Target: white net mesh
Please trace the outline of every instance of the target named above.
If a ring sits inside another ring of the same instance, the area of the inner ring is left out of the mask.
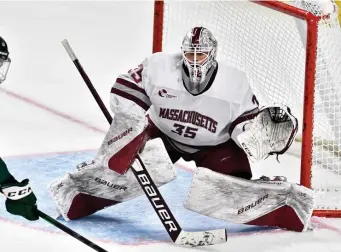
[[[163,37],[163,51],[179,51],[183,37],[188,30],[195,26],[203,26],[211,30],[218,41],[218,59],[225,60],[230,64],[245,71],[252,87],[259,101],[263,105],[281,102],[291,108],[294,115],[302,122],[304,105],[303,105],[305,78],[306,36],[307,25],[305,21],[251,2],[243,1],[234,2],[228,1],[189,1],[183,2],[171,1],[165,2]],[[314,121],[307,127],[313,127],[313,165],[311,169],[312,181],[312,186],[318,195],[317,204],[317,209],[341,209],[341,182],[341,106],[340,102],[341,94],[341,35],[336,12],[327,19],[319,21],[318,36],[317,65],[315,83]],[[287,2],[297,7],[306,9],[317,15],[322,14],[318,6],[301,1]]]

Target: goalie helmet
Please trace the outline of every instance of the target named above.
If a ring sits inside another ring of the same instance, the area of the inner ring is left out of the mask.
[[[188,91],[194,94],[201,92],[207,86],[209,78],[210,77],[208,73],[213,68],[217,65],[216,59],[217,49],[217,41],[211,32],[207,28],[201,27],[195,27],[188,31],[183,40],[181,49],[182,51],[182,58],[184,70],[183,75],[184,82]]]
[[[0,85],[6,78],[6,76],[10,65],[11,59],[10,61],[9,54],[7,44],[5,40],[1,37],[0,38]]]

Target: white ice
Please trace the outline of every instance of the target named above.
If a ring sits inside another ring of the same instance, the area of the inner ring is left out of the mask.
[[[12,63],[6,82],[0,87],[0,116],[1,120],[0,143],[0,154],[5,157],[39,155],[40,154],[95,149],[100,145],[108,125],[60,42],[67,38],[107,106],[108,104],[110,88],[118,73],[124,72],[140,63],[152,51],[152,32],[153,2],[39,2],[6,2],[0,1],[1,14],[0,35],[8,41]],[[207,250],[221,252],[225,251],[300,252],[332,252],[341,251],[341,221],[337,219],[314,218],[314,223],[319,227],[312,232],[296,233],[281,231],[242,234],[233,234],[225,244],[208,248],[192,249],[198,251]],[[0,251],[94,251],[78,241],[64,234],[50,232],[31,226],[30,222],[19,224],[0,216]],[[255,177],[262,175],[285,175],[292,181],[299,182],[299,158],[294,155],[284,155],[279,164],[270,159],[253,167]],[[94,234],[90,239],[111,251],[186,251],[170,243],[143,243],[132,246],[102,240]]]

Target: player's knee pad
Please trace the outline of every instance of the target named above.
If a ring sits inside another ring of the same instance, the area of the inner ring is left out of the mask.
[[[296,231],[304,231],[308,228],[314,205],[314,192],[307,188],[293,183],[282,181],[267,181],[259,180],[255,181],[238,178],[214,172],[206,168],[198,167],[194,176],[188,194],[184,203],[186,208],[204,215],[227,221],[238,223],[244,223],[254,225],[275,226]]]
[[[89,215],[110,205],[129,200],[142,194],[144,194],[132,171],[128,170],[125,174],[121,175],[95,162],[95,163],[82,170],[66,175],[61,179],[57,180],[50,185],[52,196],[56,203],[58,208],[65,220],[78,218]],[[139,154],[156,186],[161,186],[173,180],[176,176],[174,167],[160,138],[158,138],[147,142],[143,152]]]

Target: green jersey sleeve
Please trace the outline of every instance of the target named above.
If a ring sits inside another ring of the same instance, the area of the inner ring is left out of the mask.
[[[12,177],[8,170],[6,165],[4,161],[0,158],[0,185],[4,182],[8,180],[8,179]]]

